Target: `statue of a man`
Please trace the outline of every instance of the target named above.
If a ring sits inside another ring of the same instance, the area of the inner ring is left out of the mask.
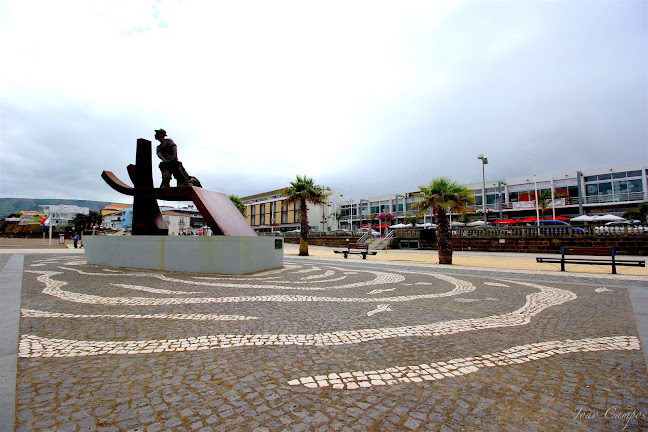
[[[166,131],[163,129],[155,130],[155,137],[160,143],[156,148],[157,156],[163,161],[158,165],[161,171],[162,179],[161,188],[165,188],[170,187],[170,183],[172,176],[176,178],[177,182],[177,186],[185,186],[189,185],[194,186],[201,187],[200,182],[194,177],[190,177],[177,157],[177,147],[175,143],[172,139],[166,137]]]

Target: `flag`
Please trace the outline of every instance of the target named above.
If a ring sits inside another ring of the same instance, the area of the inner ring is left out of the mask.
[[[51,215],[41,220],[40,225],[43,226],[49,226],[51,221]]]

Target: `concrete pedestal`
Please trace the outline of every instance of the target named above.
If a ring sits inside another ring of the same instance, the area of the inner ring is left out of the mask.
[[[283,267],[283,239],[275,237],[227,236],[84,236],[83,243],[87,263],[107,266],[204,273],[235,274],[245,274],[270,269]]]

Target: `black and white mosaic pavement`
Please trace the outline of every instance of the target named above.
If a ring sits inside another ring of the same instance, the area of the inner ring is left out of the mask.
[[[87,265],[81,256],[61,255],[25,256],[17,386],[17,430],[141,430],[272,430],[642,430],[648,427],[647,371],[629,299],[622,282],[609,283],[610,279],[551,279],[490,272],[471,273],[378,263],[352,263],[311,259],[287,259],[284,268],[243,276],[224,276],[109,268]]]

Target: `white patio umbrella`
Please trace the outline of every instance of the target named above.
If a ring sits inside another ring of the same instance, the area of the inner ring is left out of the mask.
[[[438,226],[435,224],[431,223],[427,222],[429,223],[420,224],[416,224],[417,227],[424,228],[435,228]]]
[[[405,224],[399,223],[401,224],[397,224],[390,226],[390,229],[397,229],[410,228],[413,226],[410,224]]]
[[[455,221],[451,223],[451,226],[456,227],[466,226],[466,224],[458,221]]]
[[[623,218],[612,214],[605,214],[603,215],[594,215],[593,217],[595,222],[605,222],[622,221],[627,220]]]
[[[478,221],[477,221],[469,223],[466,226],[472,227],[488,225],[487,223],[486,223],[482,220]]]
[[[595,218],[591,216],[587,215],[581,215],[570,219],[570,221],[575,222],[591,222],[595,220]]]

